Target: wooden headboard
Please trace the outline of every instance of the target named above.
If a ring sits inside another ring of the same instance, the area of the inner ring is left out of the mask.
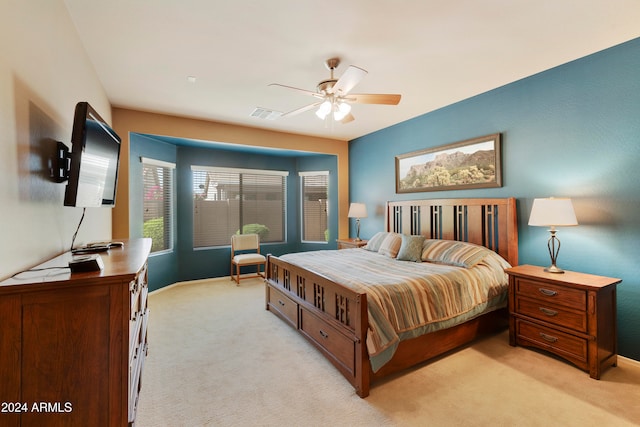
[[[386,231],[412,235],[422,235],[430,239],[441,239],[463,241],[484,246],[498,253],[513,266],[518,265],[518,237],[516,207],[516,198],[499,198],[479,199],[434,199],[403,201],[388,201],[385,216]]]

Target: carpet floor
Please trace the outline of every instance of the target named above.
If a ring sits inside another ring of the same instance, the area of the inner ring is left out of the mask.
[[[239,286],[225,278],[179,284],[150,294],[149,353],[144,368],[136,427],[259,426],[578,426],[640,426],[640,363],[622,357],[617,367],[606,370],[599,381],[590,379],[588,374],[563,361],[532,350],[508,346],[508,332],[499,333],[430,363],[421,365],[373,384],[370,396],[364,399],[358,397],[349,383],[301,336],[265,308],[263,282],[258,279],[243,280]]]

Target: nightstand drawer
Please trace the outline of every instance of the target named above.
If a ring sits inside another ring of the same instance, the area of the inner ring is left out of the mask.
[[[587,355],[587,340],[557,331],[556,330],[521,320],[516,320],[516,334],[519,345],[531,345],[554,353],[570,360],[581,368],[586,369]]]
[[[515,308],[517,313],[523,315],[535,318],[540,320],[569,328],[578,331],[587,333],[587,315],[583,307],[583,311],[571,309],[551,304],[546,304],[542,301],[533,299],[523,298],[517,296],[515,300],[517,304]]]
[[[561,286],[523,279],[516,279],[516,294],[519,296],[526,296],[532,298],[541,299],[550,303],[574,308],[580,310],[585,310],[586,304],[586,292],[582,290],[569,288]]]

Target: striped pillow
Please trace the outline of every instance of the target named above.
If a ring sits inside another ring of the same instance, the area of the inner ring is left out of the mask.
[[[382,242],[378,251],[381,254],[394,259],[397,255],[402,243],[401,235],[394,233],[387,233],[387,235]]]
[[[445,240],[425,240],[422,252],[422,260],[425,261],[451,265],[460,267],[471,268],[483,260],[490,251],[486,248],[481,246],[465,242]]]
[[[378,232],[371,238],[363,248],[373,252],[378,252],[380,248],[380,246],[389,233],[383,232]]]

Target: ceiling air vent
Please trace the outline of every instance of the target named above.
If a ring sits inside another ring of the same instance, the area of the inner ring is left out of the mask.
[[[281,116],[282,112],[267,109],[259,107],[258,107],[249,115],[252,117],[269,120],[274,120]]]

